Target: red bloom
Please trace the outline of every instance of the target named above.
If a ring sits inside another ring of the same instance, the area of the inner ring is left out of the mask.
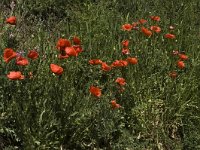
[[[53,73],[57,75],[61,75],[63,72],[63,68],[55,64],[50,64],[50,68]]]
[[[22,75],[20,71],[11,71],[7,76],[9,79],[13,80],[24,79],[24,75]]]
[[[120,77],[119,77],[114,81],[117,83],[121,86],[124,86],[126,83],[125,79]]]
[[[78,54],[76,50],[74,49],[76,48],[71,47],[67,47],[66,46],[65,51],[68,56],[78,56]]]
[[[73,45],[72,47],[74,48],[77,53],[78,54],[82,52],[83,50],[81,46],[79,45]]]
[[[124,47],[128,47],[129,43],[129,40],[123,40],[122,43],[123,48]]]
[[[101,89],[97,88],[99,87],[90,86],[90,89],[89,90],[91,94],[97,97],[100,97],[101,95]]]
[[[111,69],[112,68],[108,65],[106,64],[108,63],[103,62],[101,65],[103,66],[101,67],[103,71],[110,71]]]
[[[12,16],[8,18],[7,17],[6,22],[7,24],[16,25],[17,20],[15,16]]]
[[[112,100],[111,103],[111,105],[112,109],[116,109],[122,107],[118,104],[117,104],[116,100]]]
[[[151,26],[150,29],[155,32],[158,33],[162,30],[161,29],[159,26]]]
[[[56,48],[59,50],[63,50],[67,47],[70,47],[71,45],[70,41],[66,39],[60,38],[57,43]]]
[[[35,50],[30,50],[28,54],[28,58],[33,59],[33,60],[38,58],[39,55],[37,51]]]
[[[138,59],[135,57],[128,57],[127,59],[128,63],[133,64],[137,64],[138,63]]]
[[[76,45],[80,45],[81,43],[81,41],[79,37],[75,36],[73,38],[73,43]]]
[[[184,69],[185,67],[185,63],[183,61],[179,60],[177,63],[177,67],[180,69]]]
[[[20,56],[16,58],[16,64],[20,66],[25,66],[29,64],[28,59],[27,59],[23,57]]]
[[[179,54],[179,58],[182,60],[188,60],[188,56],[184,54]]]
[[[17,53],[13,51],[14,50],[10,48],[6,48],[4,51],[4,56],[3,57],[5,62],[8,63],[9,61],[17,56]]]
[[[132,25],[130,24],[126,24],[122,25],[122,30],[127,31],[131,31],[132,27]]]
[[[178,76],[178,73],[175,71],[173,71],[169,73],[169,76],[174,79]]]
[[[128,62],[125,60],[117,60],[113,62],[111,66],[112,67],[124,67],[128,65]]]
[[[59,54],[58,57],[60,59],[65,59],[70,57],[66,54],[65,55],[63,54]]]
[[[158,16],[150,16],[151,19],[155,21],[160,21],[160,17]]]
[[[146,36],[150,37],[152,34],[152,32],[148,29],[144,27],[142,27],[141,30]]]
[[[176,38],[174,34],[173,34],[168,33],[164,35],[165,38],[170,39],[175,39]]]
[[[147,22],[148,21],[144,19],[140,19],[139,22],[141,24],[143,24]]]
[[[139,29],[138,26],[139,22],[134,22],[132,23],[132,27],[134,30],[138,30]]]
[[[94,65],[101,65],[102,63],[103,62],[99,59],[91,59],[93,60],[89,60],[89,64]]]
[[[130,55],[130,50],[127,48],[123,48],[122,50],[122,54],[128,55],[129,53]]]

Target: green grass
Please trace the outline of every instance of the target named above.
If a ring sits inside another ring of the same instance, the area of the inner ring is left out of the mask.
[[[0,4],[0,27],[0,70],[0,149],[22,149],[26,150],[35,149],[39,150],[56,149],[79,149],[148,150],[200,150],[200,143],[199,78],[200,69],[199,36],[200,31],[199,18],[200,3],[196,0],[189,1],[183,0],[178,2],[174,1],[146,0],[135,1],[129,0],[93,1],[71,1],[65,5],[62,0],[57,1],[49,0],[50,11],[44,2],[34,4],[30,1],[19,0],[14,9],[9,9],[10,2],[3,0]],[[100,66],[92,66],[87,62],[91,59],[101,59],[109,64],[118,59],[124,59],[128,57],[121,54],[121,42],[129,38],[131,57],[138,57],[138,64],[120,68],[113,69],[109,72],[103,72]],[[84,51],[76,58],[70,58],[62,60],[57,59],[58,51],[55,46],[60,37],[70,39],[75,35],[80,37]],[[133,30],[130,32],[122,31],[121,26],[126,23],[132,23],[142,18],[148,20],[147,27],[156,23],[149,19],[149,15],[157,15],[162,18],[158,25],[163,29],[160,33],[149,38],[144,36],[141,32]],[[14,59],[6,65],[3,59],[3,50],[9,47],[17,51],[25,51],[25,57],[29,49],[37,49],[40,57],[36,60],[30,60],[30,64],[24,67],[16,66]],[[178,58],[172,56],[172,51],[176,49],[184,52],[190,57],[185,62],[186,68],[182,70],[178,69],[176,65]],[[29,72],[33,72],[33,78],[15,81],[9,80],[6,75],[13,70],[19,70],[27,77]],[[59,77],[53,74],[48,66],[52,63],[58,64],[64,68],[63,74]],[[125,91],[121,94],[117,90],[115,80],[118,76],[126,79]],[[102,96],[97,98],[90,94],[89,89],[92,84],[102,89]],[[166,40],[163,35],[169,32],[168,25],[172,25],[176,28],[173,32],[176,36],[176,40]],[[15,15],[18,20],[16,27],[5,24],[5,19],[11,15]],[[114,98],[123,107],[113,110],[110,103]],[[179,74],[176,79],[171,79],[168,74],[175,69]]]

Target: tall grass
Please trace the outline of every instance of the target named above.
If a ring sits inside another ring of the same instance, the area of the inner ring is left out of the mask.
[[[0,53],[2,59],[0,59],[0,140],[0,149],[39,149],[113,149],[120,150],[125,149],[136,150],[147,149],[170,150],[178,149],[195,150],[200,149],[199,90],[200,56],[199,49],[199,9],[200,5],[197,0],[189,1],[183,0],[177,3],[173,1],[161,1],[157,0],[151,1],[144,0],[136,1],[127,0],[97,1],[92,2],[88,1],[71,1],[65,5],[64,1],[51,1],[47,4],[43,2],[34,4],[30,1],[18,0],[13,10],[10,9],[10,2],[4,0],[0,4]],[[130,57],[138,57],[138,64],[120,68],[113,69],[109,72],[102,71],[101,67],[89,65],[88,61],[92,59],[100,59],[110,65],[114,60],[127,58],[121,52],[122,47],[121,42],[126,39],[130,39]],[[125,32],[120,29],[123,24],[135,22],[142,18],[148,20],[147,27],[154,24],[148,16],[155,15],[161,16],[161,20],[158,24],[162,28],[162,32],[149,38],[144,36],[140,31]],[[61,60],[57,59],[58,53],[56,43],[59,38],[66,38],[71,40],[74,35],[79,36],[84,50],[78,57]],[[17,51],[24,51],[25,58],[29,49],[36,49],[39,53],[39,58],[35,60],[30,60],[30,64],[26,67],[16,66],[14,59],[7,64],[3,61],[3,50],[9,47]],[[183,51],[190,57],[186,62],[186,68],[181,70],[176,67],[177,58],[172,56],[172,51],[177,49]],[[23,80],[12,81],[5,76],[12,70],[22,72],[27,77]],[[118,77],[126,78],[125,92],[119,93],[114,80]],[[58,64],[64,68],[62,76],[57,76],[51,72],[49,66],[52,63]],[[102,96],[97,98],[90,94],[89,89],[92,84],[102,89]],[[5,19],[11,15],[17,16],[18,21],[16,26],[5,25]],[[176,28],[172,31],[176,36],[176,40],[168,40],[163,37],[169,30],[170,24]],[[122,106],[118,109],[112,109],[110,103],[114,98]],[[170,78],[168,73],[176,69],[179,76],[175,79]],[[27,78],[29,72],[33,72],[33,78]],[[52,6],[49,11],[48,5]]]

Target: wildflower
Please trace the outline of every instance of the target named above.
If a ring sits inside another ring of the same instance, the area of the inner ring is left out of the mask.
[[[138,30],[140,28],[138,26],[139,22],[134,22],[132,23],[132,27],[134,30]]]
[[[170,39],[175,39],[176,38],[174,34],[173,34],[168,33],[164,35],[165,38]]]
[[[80,45],[81,43],[81,41],[79,37],[75,36],[73,38],[73,43],[76,45]]]
[[[74,48],[77,53],[78,54],[82,52],[83,50],[81,46],[79,45],[73,45],[72,47]]]
[[[16,64],[20,66],[25,66],[29,64],[28,59],[25,58],[21,56],[20,56],[16,58]]]
[[[15,16],[12,16],[6,19],[6,23],[12,25],[16,25],[17,20]]]
[[[132,25],[130,24],[126,24],[122,25],[122,30],[127,31],[131,31],[132,27]]]
[[[122,44],[123,47],[128,47],[129,43],[129,40],[123,40],[121,44]]]
[[[38,58],[39,55],[37,51],[35,50],[30,50],[28,54],[28,58],[33,59],[33,60]]]
[[[103,62],[99,59],[91,59],[93,60],[89,60],[89,64],[94,65],[101,65]]]
[[[50,64],[50,68],[53,73],[57,75],[61,75],[63,72],[63,68],[58,65],[54,64]]]
[[[122,54],[128,55],[129,53],[130,55],[130,50],[127,48],[123,48],[122,50]]]
[[[59,54],[58,57],[60,59],[64,59],[69,58],[69,55],[65,54]]]
[[[160,17],[158,16],[150,16],[150,18],[154,21],[160,21]]]
[[[139,22],[140,24],[144,24],[147,23],[147,20],[143,19],[140,19]]]
[[[188,56],[184,54],[179,54],[179,58],[182,60],[188,60]]]
[[[124,67],[128,65],[128,62],[125,60],[117,60],[113,62],[111,66],[112,67]]]
[[[66,46],[65,51],[68,56],[78,56],[78,54],[74,48],[72,47],[67,47]]]
[[[23,74],[19,71],[11,71],[11,73],[10,71],[8,75],[7,73],[7,77],[12,80],[16,80],[21,79],[19,80],[24,79],[24,75],[21,75]]]
[[[152,32],[148,29],[144,27],[142,27],[141,30],[146,36],[150,37],[152,34]]]
[[[171,71],[169,74],[170,77],[174,79],[178,76],[178,73],[175,71]]]
[[[91,85],[89,90],[91,94],[97,97],[100,97],[101,95],[101,89],[97,87],[93,86],[92,87]]]
[[[138,63],[138,59],[135,57],[128,57],[127,60],[128,63],[133,64],[137,64]]]
[[[151,26],[150,29],[155,32],[158,33],[162,30],[161,29],[159,26]]]
[[[17,56],[17,54],[18,53],[14,52],[14,50],[10,48],[6,48],[4,51],[4,53],[3,57],[5,62],[8,63],[9,61]]]
[[[112,100],[111,103],[111,105],[112,109],[116,109],[122,107],[118,104],[117,104],[116,100]]]
[[[177,50],[173,50],[172,54],[175,56],[179,54],[179,51]]]
[[[114,81],[117,83],[121,86],[124,86],[126,83],[125,79],[120,77],[119,77]]]
[[[60,38],[57,43],[56,48],[59,50],[65,50],[66,47],[70,47],[71,45],[70,41],[66,39]]]
[[[179,60],[177,63],[177,67],[180,69],[184,69],[185,67],[185,63],[183,61]]]
[[[170,25],[169,28],[170,30],[174,30],[176,28],[174,26]]]
[[[106,63],[104,62],[100,65],[103,65],[101,67],[103,71],[110,71],[111,69],[111,67]]]

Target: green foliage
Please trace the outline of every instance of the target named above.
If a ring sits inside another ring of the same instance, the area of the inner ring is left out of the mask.
[[[16,0],[16,6],[10,6],[11,1],[4,0],[0,1],[0,8],[6,10],[0,12],[0,55],[3,56],[3,50],[9,47],[26,57],[29,50],[36,49],[39,54],[39,58],[35,60],[29,60],[30,64],[26,67],[16,66],[14,59],[7,64],[0,58],[0,149],[41,149],[100,149],[133,150],[150,149],[154,150],[180,149],[195,150],[200,148],[200,136],[199,87],[200,60],[199,45],[199,24],[198,20],[200,3],[195,0],[191,2],[184,0],[178,4],[173,1],[151,1],[143,0],[139,1],[123,0],[100,1],[78,0],[69,1],[59,0],[37,0],[37,2],[30,0]],[[127,56],[121,55],[121,41],[129,38],[131,55],[138,57],[138,64],[120,68],[113,69],[109,72],[103,72],[100,66],[92,66],[87,62],[91,59],[100,59],[109,64],[118,59],[126,59]],[[120,29],[123,24],[135,22],[142,18],[147,19],[149,24],[155,24],[150,20],[149,15],[160,15],[162,21],[158,23],[162,29],[161,33],[148,38],[136,31],[125,32]],[[62,60],[58,60],[58,51],[56,47],[56,43],[60,37],[71,40],[74,35],[80,37],[82,45],[84,51],[76,58],[70,58]],[[172,56],[172,51],[176,49],[185,52],[189,57],[184,70],[178,70],[176,66],[177,58]],[[13,70],[22,72],[26,79],[14,81],[8,79],[6,75]],[[61,76],[57,76],[50,71],[49,67],[51,63],[59,64],[65,70]],[[88,93],[91,85],[99,86],[102,90],[102,95],[99,99]],[[125,92],[119,93],[119,86],[114,82],[117,77],[122,77],[126,79]],[[5,18],[11,15],[16,15],[18,20],[16,26],[5,25]],[[115,99],[123,107],[119,109],[111,109],[110,101]],[[163,35],[169,32],[175,33],[176,37],[174,41],[164,39]],[[172,70],[177,70],[179,76],[175,79],[171,79],[167,74]],[[176,26],[174,31],[169,31],[168,25]],[[29,72],[34,76],[30,78]]]

